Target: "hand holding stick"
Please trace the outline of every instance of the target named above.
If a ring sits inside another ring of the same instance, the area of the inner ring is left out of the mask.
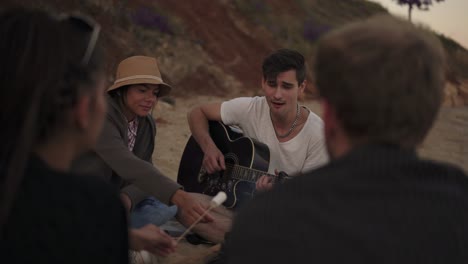
[[[218,194],[212,198],[209,208],[206,210],[205,211],[194,223],[187,229],[185,231],[181,236],[177,238],[176,243],[177,243],[187,235],[196,224],[198,224],[205,215],[214,208],[217,207],[223,203],[227,198],[227,197],[226,193],[221,191],[222,192],[218,192]]]

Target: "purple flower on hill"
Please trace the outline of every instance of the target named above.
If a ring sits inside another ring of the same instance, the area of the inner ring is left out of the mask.
[[[156,29],[163,33],[173,35],[173,31],[170,26],[167,17],[158,14],[153,12],[152,10],[148,8],[141,7],[135,11],[131,16],[132,21],[136,24],[145,27],[149,28]]]
[[[320,38],[324,33],[328,32],[331,28],[330,26],[318,23],[313,19],[308,19],[304,24],[303,35],[304,39],[308,40],[309,41],[314,42]]]

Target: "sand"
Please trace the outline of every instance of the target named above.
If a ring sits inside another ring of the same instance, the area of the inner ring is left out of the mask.
[[[157,127],[156,146],[153,155],[153,162],[159,168],[169,177],[176,180],[180,160],[186,143],[190,135],[187,119],[187,114],[193,106],[208,102],[220,102],[231,98],[227,98],[208,96],[199,96],[188,98],[176,98],[174,106],[160,101],[153,114],[157,121]],[[446,107],[442,108],[437,120],[425,141],[419,149],[419,153],[424,157],[451,163],[459,166],[468,172],[468,107],[450,108]],[[179,246],[177,252],[167,258],[152,258],[153,263],[203,263],[208,257],[213,255],[217,248],[211,248],[207,246],[200,245],[196,246],[191,245],[186,242],[182,242]],[[315,101],[305,101],[301,103],[320,116],[320,105]]]

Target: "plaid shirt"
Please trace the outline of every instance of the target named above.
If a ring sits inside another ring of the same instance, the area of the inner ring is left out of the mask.
[[[132,151],[134,147],[135,144],[138,127],[138,118],[134,118],[134,120],[130,122],[128,122],[128,128],[127,132],[128,138],[128,147],[130,151]]]

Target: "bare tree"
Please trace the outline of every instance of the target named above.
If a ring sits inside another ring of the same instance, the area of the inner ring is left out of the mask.
[[[413,7],[416,7],[421,10],[425,10],[425,11],[429,10],[429,6],[432,5],[433,0],[392,0],[395,1],[400,5],[408,5],[408,20],[411,21],[412,19],[412,13]],[[441,2],[445,0],[443,0],[435,0],[435,2]]]

